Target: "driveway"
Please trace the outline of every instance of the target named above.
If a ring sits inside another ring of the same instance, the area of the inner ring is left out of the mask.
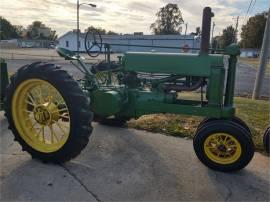
[[[1,111],[0,115],[1,131],[1,173],[0,177],[1,193],[1,201],[196,201],[245,201],[270,201],[270,194],[270,159],[257,152],[251,163],[243,170],[233,173],[223,173],[210,170],[199,162],[193,150],[192,141],[173,137],[125,128],[115,128],[104,126],[94,123],[94,131],[86,148],[77,158],[63,165],[44,164],[31,158],[27,153],[21,151],[20,146],[14,141],[11,133],[7,128],[7,122]]]

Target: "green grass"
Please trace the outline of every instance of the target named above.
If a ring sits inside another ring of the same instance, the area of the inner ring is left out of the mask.
[[[129,127],[148,131],[160,133],[172,136],[193,138],[195,134],[197,126],[201,122],[202,118],[198,117],[181,115],[167,114],[156,114],[152,115],[147,115],[143,116],[137,120],[132,120],[128,123]],[[270,124],[270,100],[257,100],[255,101],[247,98],[235,97],[236,112],[236,116],[237,116],[247,123],[250,128],[252,133],[252,137],[257,151],[263,151],[263,135],[266,129]]]
[[[259,58],[243,58],[239,57],[239,62],[243,64],[247,64],[251,66],[256,69],[258,69],[259,65]],[[267,73],[270,73],[270,63],[268,62],[266,70]]]

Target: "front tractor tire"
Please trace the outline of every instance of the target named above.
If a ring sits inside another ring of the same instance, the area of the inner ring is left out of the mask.
[[[42,160],[43,162],[60,163],[66,162],[75,157],[85,148],[88,143],[92,128],[91,124],[92,118],[92,114],[90,111],[90,99],[86,97],[76,81],[65,71],[60,69],[60,67],[52,64],[37,62],[20,68],[11,78],[11,82],[8,87],[6,100],[7,104],[5,110],[9,125],[9,129],[13,132],[15,139],[21,145],[23,150],[28,152],[34,158]]]
[[[203,124],[199,127],[193,140],[193,144],[195,152],[200,161],[207,166],[212,169],[225,172],[230,172],[242,169],[250,162],[254,154],[254,146],[252,141],[251,136],[247,130],[240,125],[232,121],[218,120],[213,120]]]

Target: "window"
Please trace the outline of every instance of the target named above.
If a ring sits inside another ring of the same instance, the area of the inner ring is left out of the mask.
[[[69,47],[69,41],[66,41],[66,47]]]

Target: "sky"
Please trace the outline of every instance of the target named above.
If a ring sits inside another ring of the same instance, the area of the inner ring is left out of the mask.
[[[104,28],[116,32],[126,34],[124,33],[144,32],[144,34],[151,34],[150,26],[155,20],[157,11],[168,3],[177,3],[181,11],[184,21],[188,24],[187,33],[194,32],[196,27],[201,26],[202,11],[205,6],[210,6],[215,14],[213,20],[216,24],[215,28],[214,35],[220,34],[225,27],[231,25],[236,25],[236,17],[240,15],[239,22],[239,28],[247,21],[248,17],[260,12],[268,10],[270,6],[270,0],[80,0],[80,3],[95,3],[98,8],[91,8],[82,4],[80,11],[80,28],[83,30],[91,25]],[[57,31],[58,36],[76,28],[76,6],[77,0],[1,0],[0,7],[0,15],[9,20],[12,24],[19,25],[26,27],[34,21],[37,20],[41,21],[53,29]],[[245,18],[249,5],[252,1],[247,17]],[[186,27],[183,26],[183,33]]]

